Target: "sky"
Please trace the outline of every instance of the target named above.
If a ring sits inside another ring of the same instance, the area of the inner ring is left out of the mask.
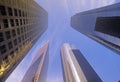
[[[43,43],[48,40],[50,41],[49,56],[50,54],[49,66],[48,73],[47,82],[63,82],[62,70],[61,67],[60,50],[62,44],[65,43],[69,43],[74,45],[81,51],[84,56],[88,61],[93,68],[103,81],[104,82],[117,82],[120,78],[120,55],[119,55],[96,42],[77,31],[73,29],[70,25],[70,22],[71,16],[75,15],[77,13],[88,10],[112,4],[119,2],[120,2],[119,0],[36,0],[36,2],[40,5],[47,11],[49,16],[48,22],[48,28],[44,34],[40,38],[22,61],[15,70],[10,76],[7,80],[6,82],[21,82],[21,80],[23,77],[26,71],[29,67],[31,62],[34,57],[34,55]]]

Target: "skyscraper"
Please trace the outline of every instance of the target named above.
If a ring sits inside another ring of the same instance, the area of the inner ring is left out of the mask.
[[[24,57],[26,54],[39,38],[47,28],[48,22],[48,15],[46,11],[42,8],[33,0],[7,0],[9,1],[4,0],[0,0],[0,82],[4,82],[5,80],[15,68]]]
[[[63,46],[61,48],[61,52],[62,66],[63,66],[62,69],[63,67],[64,82],[102,82],[102,80],[100,78],[88,62],[82,54],[78,49],[68,44],[63,44]]]
[[[75,15],[71,18],[71,26],[78,31],[82,33],[103,45],[116,52],[120,54],[120,13],[119,6],[120,8],[120,3],[116,3],[118,4],[115,4],[108,6],[100,8],[87,11],[79,13]]]
[[[38,51],[35,55],[35,59],[34,57],[32,64],[30,66],[23,79],[22,82],[46,82],[47,74],[48,65],[49,61],[49,42],[46,42]]]

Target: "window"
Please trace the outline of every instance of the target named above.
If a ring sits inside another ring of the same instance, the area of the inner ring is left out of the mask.
[[[1,15],[6,15],[5,7],[4,6],[0,6],[0,11]]]
[[[16,26],[20,26],[19,25],[18,19],[14,20],[16,21]]]
[[[21,37],[18,38],[19,43],[21,43]]]
[[[27,25],[29,22],[27,18],[26,21]]]
[[[26,32],[26,28],[24,26],[24,32]]]
[[[23,42],[23,47],[25,44],[25,42]]]
[[[20,30],[21,29],[17,28],[17,34],[20,35]]]
[[[9,50],[10,49],[13,48],[12,42],[9,42],[8,45]]]
[[[14,44],[16,47],[17,43],[17,39],[14,40]]]
[[[23,18],[25,16],[24,11],[22,12]]]
[[[7,62],[5,63],[8,64],[9,63],[8,56],[5,56],[3,59],[3,61]]]
[[[15,51],[18,52],[18,48],[16,48]]]
[[[8,58],[8,56],[5,56],[3,59],[3,61],[6,61]]]
[[[19,15],[21,18],[21,10],[19,10]]]
[[[22,25],[22,19],[20,19],[20,25]]]
[[[22,46],[22,45],[20,45],[19,47],[21,50]]]
[[[15,29],[13,29],[12,32],[12,36],[15,37],[16,35]]]
[[[22,35],[22,41],[24,41],[24,35]]]
[[[7,51],[6,48],[6,47],[7,46],[4,45],[0,46],[0,53],[3,54]]]
[[[25,25],[25,19],[23,20],[24,22]]]
[[[0,42],[4,41],[3,34],[4,33],[0,32]]]
[[[17,9],[14,9],[14,15],[17,16],[18,16]]]
[[[13,8],[8,7],[8,12],[9,16],[13,16],[12,9]]]
[[[96,31],[100,32],[113,36],[120,38],[120,16],[114,16],[112,17],[98,17],[96,21],[95,30]]]
[[[5,33],[6,39],[10,39],[11,38],[10,31],[6,31]]]
[[[25,34],[25,40],[27,38],[27,34]]]
[[[13,28],[14,26],[14,20],[12,19],[10,19],[10,23]]]
[[[14,56],[14,51],[11,51],[10,54],[13,58]]]
[[[7,19],[3,19],[3,22],[4,28],[8,28],[8,20]]]
[[[21,33],[23,33],[23,28],[21,28]]]

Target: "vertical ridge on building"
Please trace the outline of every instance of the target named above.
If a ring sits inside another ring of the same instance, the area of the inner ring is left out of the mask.
[[[48,67],[49,61],[49,42],[45,42],[47,43],[43,44],[41,48],[39,48],[35,55],[35,56],[28,70],[24,76],[22,82],[46,82],[47,74]]]

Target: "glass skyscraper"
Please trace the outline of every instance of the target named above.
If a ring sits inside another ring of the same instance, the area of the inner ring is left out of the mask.
[[[45,42],[47,43],[43,44],[41,48],[39,48],[35,55],[35,56],[31,65],[30,66],[23,79],[22,82],[46,82],[47,74],[48,67],[49,61],[49,42]]]
[[[61,56],[62,64],[63,72],[63,76],[64,82],[102,82],[102,80],[100,78],[89,63],[88,62],[80,51],[72,45],[65,43],[61,48]]]
[[[118,4],[115,4],[107,6],[100,8],[87,11],[79,13],[73,16],[72,15],[71,22],[71,26],[75,29],[83,34],[84,34],[89,37],[98,42],[101,44],[102,44],[113,51],[114,51],[120,54],[120,13],[119,6],[120,8],[120,3],[116,3]]]

